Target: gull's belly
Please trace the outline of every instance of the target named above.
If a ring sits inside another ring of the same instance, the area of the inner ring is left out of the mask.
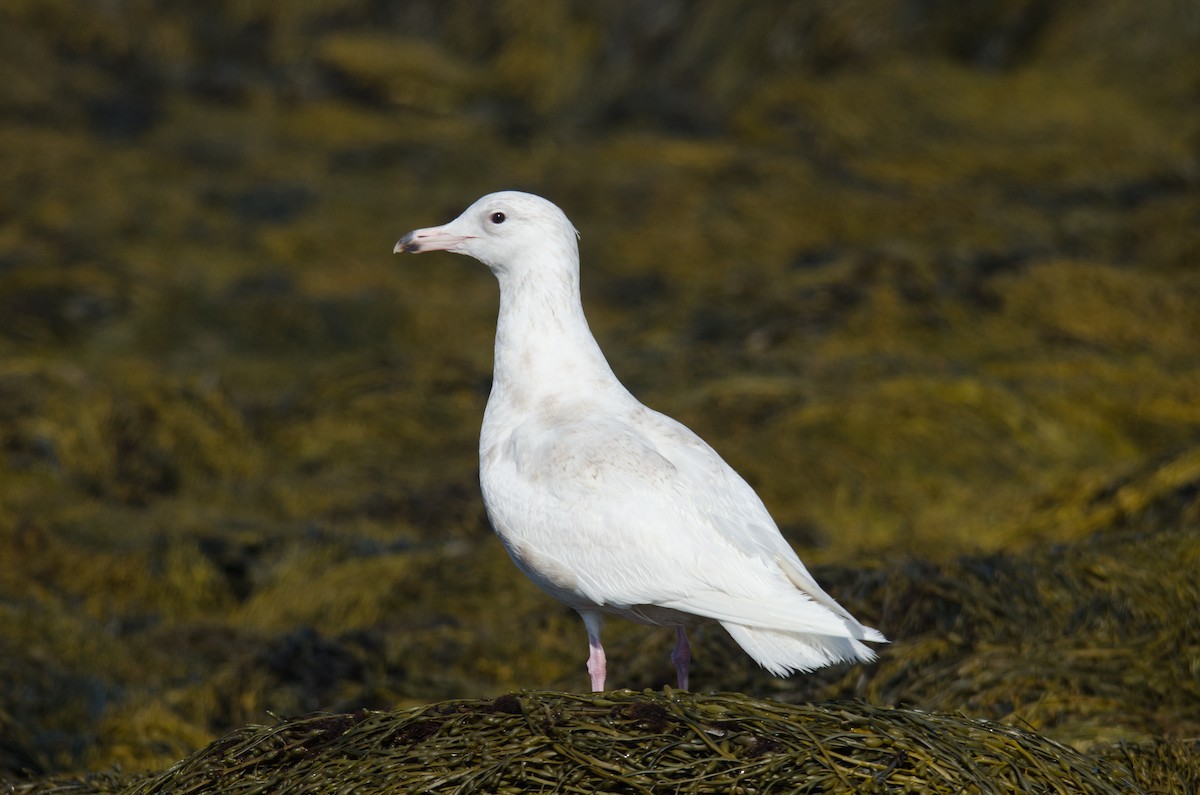
[[[546,486],[519,474],[514,462],[502,455],[488,456],[486,452],[481,458],[481,487],[490,523],[517,567],[539,588],[560,602],[576,610],[597,610],[648,625],[665,626],[691,625],[705,621],[694,615],[651,604],[624,604],[596,597],[595,566],[588,566],[588,540],[574,532],[573,513],[564,510],[548,495]],[[577,571],[576,566],[589,568],[593,578],[589,595],[581,585],[581,580],[589,573]]]

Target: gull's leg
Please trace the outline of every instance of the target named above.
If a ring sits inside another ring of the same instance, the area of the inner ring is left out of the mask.
[[[591,679],[591,685],[594,692],[603,691],[606,677],[606,657],[602,647],[600,637],[603,620],[602,614],[595,612],[581,612],[579,612],[584,622],[587,632],[589,644],[589,657],[587,663],[587,669]]]
[[[671,659],[675,666],[677,671],[679,689],[688,691],[689,681],[689,671],[691,660],[691,649],[684,626],[677,626],[677,643],[671,655]]]

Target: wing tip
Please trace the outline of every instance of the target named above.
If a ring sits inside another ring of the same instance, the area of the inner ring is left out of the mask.
[[[878,643],[888,643],[892,642],[880,632],[874,628],[863,626],[863,632],[859,639],[864,641]]]

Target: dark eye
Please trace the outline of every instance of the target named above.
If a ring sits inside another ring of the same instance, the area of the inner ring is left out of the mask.
[[[489,220],[494,224],[502,224],[506,219],[506,215],[502,212],[495,212],[491,214]]]

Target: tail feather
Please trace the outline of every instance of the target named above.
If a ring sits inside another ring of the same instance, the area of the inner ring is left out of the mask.
[[[842,662],[871,662],[877,657],[872,650],[855,638],[773,630],[725,622],[720,623],[747,654],[773,675],[785,677],[797,672],[805,672]],[[883,636],[875,630],[867,629],[867,639],[883,641]]]

